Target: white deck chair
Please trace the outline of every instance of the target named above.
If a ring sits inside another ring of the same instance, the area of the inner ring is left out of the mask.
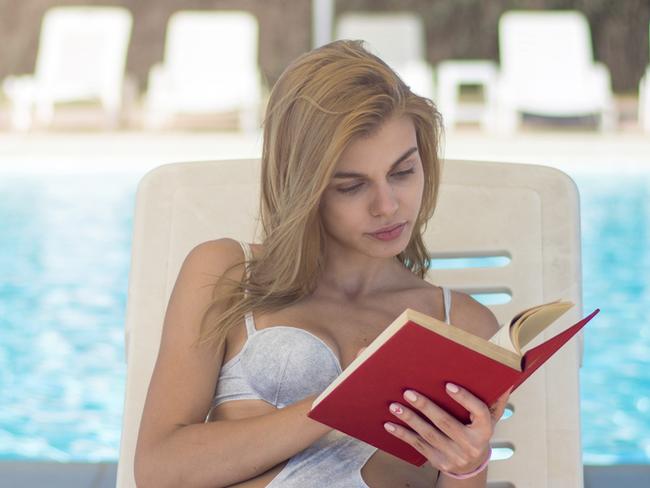
[[[434,75],[433,68],[426,60],[426,35],[423,21],[416,14],[409,12],[385,13],[366,13],[357,12],[342,14],[336,22],[335,39],[360,39],[366,41],[367,45],[372,52],[377,55],[396,71],[414,93],[432,99],[434,95]]]
[[[650,133],[650,64],[648,64],[646,71],[639,83],[639,102],[638,113],[639,123],[643,131]],[[649,27],[649,33],[648,38],[650,44],[650,24]]]
[[[28,130],[33,124],[32,110],[36,109],[35,118],[37,122],[46,126],[52,123],[55,103],[99,100],[112,127],[118,124],[122,102],[125,66],[132,25],[132,16],[127,9],[120,7],[52,7],[44,14],[34,75],[7,77],[2,86],[12,106],[11,124],[14,129]]]
[[[522,113],[555,117],[599,116],[599,126],[602,131],[612,129],[616,124],[609,71],[603,64],[594,62],[589,25],[584,15],[576,11],[511,11],[503,14],[499,21],[500,74],[496,92],[496,105],[497,109],[496,130],[507,133],[514,131],[519,125]]]
[[[240,126],[247,131],[259,129],[262,94],[262,80],[258,64],[258,22],[252,14],[242,11],[178,11],[170,17],[167,28],[163,63],[155,65],[150,73],[145,105],[147,113],[145,123],[148,128],[159,128],[169,123],[175,114],[195,114],[218,113],[237,111],[240,117]]]
[[[512,258],[508,265],[500,267],[431,270],[430,281],[470,293],[510,293],[511,302],[491,306],[501,323],[524,307],[560,298],[572,300],[577,306],[559,322],[565,326],[578,320],[581,310],[581,276],[578,195],[572,180],[561,171],[541,166],[480,162],[446,161],[444,169],[438,210],[427,230],[426,243],[434,256],[441,258],[503,255]],[[259,160],[229,161],[168,164],[151,171],[140,182],[137,194],[126,324],[127,381],[117,487],[134,487],[133,460],[139,424],[148,385],[158,350],[165,307],[184,257],[197,243],[221,237],[228,237],[255,242]],[[515,449],[512,458],[491,462],[489,476],[493,487],[582,487],[583,471],[581,458],[578,375],[580,342],[573,340],[511,397],[514,415],[499,423],[494,445]],[[547,338],[558,331],[553,327]]]

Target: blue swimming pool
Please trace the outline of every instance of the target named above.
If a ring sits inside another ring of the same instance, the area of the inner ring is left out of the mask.
[[[79,461],[115,461],[118,455],[125,372],[123,344],[123,325],[128,274],[134,193],[140,173],[117,174],[41,175],[1,175],[0,191],[0,459]],[[582,203],[584,299],[585,311],[599,306],[603,311],[585,334],[585,356],[582,371],[582,423],[584,461],[589,464],[650,463],[650,319],[646,318],[650,305],[650,178],[649,174],[599,175],[580,172],[572,175],[580,187]]]

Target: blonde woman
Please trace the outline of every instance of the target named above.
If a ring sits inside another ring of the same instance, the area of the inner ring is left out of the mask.
[[[386,64],[363,48],[362,41],[336,41],[300,56],[286,69],[272,90],[264,124],[260,218],[263,231],[262,243],[252,244],[224,238],[199,244],[185,258],[167,307],[159,353],[147,395],[136,448],[135,473],[139,487],[192,487],[365,488],[485,486],[492,432],[507,400],[506,394],[490,408],[459,385],[448,385],[448,393],[472,413],[472,424],[462,425],[420,394],[412,401],[405,396],[389,414],[404,421],[410,428],[397,427],[392,433],[424,454],[428,461],[419,468],[306,417],[313,399],[407,306],[487,338],[498,328],[494,314],[469,296],[424,281],[428,256],[420,234],[434,210],[440,176],[438,152],[441,118],[431,101],[414,94]]]

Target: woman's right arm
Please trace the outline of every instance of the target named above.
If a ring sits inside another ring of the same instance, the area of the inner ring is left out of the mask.
[[[164,321],[160,347],[144,406],[135,454],[135,480],[139,487],[223,487],[252,478],[261,474],[309,446],[332,429],[308,418],[307,413],[315,396],[311,396],[283,409],[250,418],[203,423],[214,393],[225,350],[223,346],[218,351],[206,346],[192,345],[198,336],[201,318],[212,299],[213,284],[217,276],[241,259],[239,244],[230,238],[202,243],[194,248],[184,260],[169,301]],[[232,271],[231,277],[240,279],[244,268]]]

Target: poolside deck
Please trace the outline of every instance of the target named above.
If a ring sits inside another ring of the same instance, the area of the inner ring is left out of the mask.
[[[67,463],[45,462],[3,461],[0,464],[0,488],[30,488],[34,487],[63,488],[114,488],[116,484],[117,463]]]
[[[60,463],[38,462],[0,462],[0,488],[34,488],[38,487],[59,488],[115,488],[117,464],[113,463]],[[585,488],[610,488],[614,486],[621,488],[650,486],[650,465],[618,465],[614,466],[585,466]]]
[[[260,157],[262,145],[262,132],[246,134],[232,131],[212,132],[37,132],[22,134],[0,131],[0,171],[35,172],[136,172],[143,173],[154,167],[171,162],[247,158]],[[594,131],[525,131],[512,136],[494,136],[475,130],[464,130],[446,133],[441,152],[444,158],[528,163],[554,166],[564,170],[612,171],[621,172],[650,171],[650,135],[637,131],[615,132],[602,134]]]

